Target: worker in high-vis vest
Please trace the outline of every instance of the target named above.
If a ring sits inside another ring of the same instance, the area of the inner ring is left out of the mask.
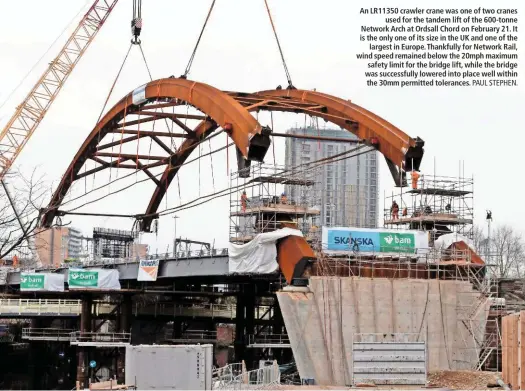
[[[247,191],[243,191],[242,195],[241,196],[241,206],[243,214],[245,212],[246,212],[248,198],[246,192]]]
[[[417,183],[420,176],[420,175],[417,171],[413,170],[411,173],[412,183],[412,189],[417,189]]]

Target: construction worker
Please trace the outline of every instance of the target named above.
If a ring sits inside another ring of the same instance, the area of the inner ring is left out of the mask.
[[[420,176],[420,175],[417,171],[413,170],[412,170],[411,174],[412,182],[412,189],[417,189],[417,183]]]
[[[243,214],[245,212],[246,212],[247,205],[248,199],[246,192],[247,191],[243,191],[242,195],[241,196],[241,206]]]
[[[392,220],[400,219],[399,218],[399,206],[395,200],[394,200],[391,207],[391,212]]]
[[[287,204],[287,198],[286,193],[283,192],[281,195],[281,204]]]

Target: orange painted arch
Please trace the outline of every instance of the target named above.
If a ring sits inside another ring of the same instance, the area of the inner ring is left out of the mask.
[[[149,231],[159,206],[178,170],[200,142],[218,128],[228,128],[227,133],[243,157],[248,158],[251,138],[261,133],[263,128],[250,112],[262,110],[267,111],[303,112],[329,121],[353,133],[367,144],[375,146],[391,164],[407,171],[412,167],[407,167],[408,157],[413,162],[411,154],[417,157],[417,170],[423,154],[422,140],[412,138],[384,119],[349,101],[315,91],[297,90],[271,90],[254,93],[225,92],[206,84],[179,78],[167,78],[150,82],[125,96],[107,112],[87,137],[70,164],[43,215],[41,225],[48,228],[59,213],[58,209],[73,182],[79,178],[79,173],[85,162],[96,154],[99,143],[110,130],[115,129],[126,116],[140,111],[145,105],[160,102],[176,102],[193,106],[205,114],[206,118],[194,130],[194,136],[185,140],[178,149],[165,158],[166,169],[159,180],[142,219],[141,226],[142,231]],[[114,167],[130,158],[121,158],[119,163],[113,162],[107,165]]]

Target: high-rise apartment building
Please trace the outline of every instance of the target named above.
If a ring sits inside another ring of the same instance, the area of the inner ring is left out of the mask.
[[[376,228],[378,221],[378,152],[374,151],[345,159],[338,158],[335,162],[324,164],[316,172],[315,185],[308,197],[310,205],[316,207],[321,211],[317,225],[322,226],[346,226]],[[340,142],[323,141],[294,138],[286,138],[286,159],[285,164],[287,168],[298,167],[325,158],[355,149],[359,144]],[[332,138],[353,139],[357,140],[356,136],[346,130],[334,129],[325,129],[319,130],[313,127],[289,129],[286,133],[311,136],[323,136]],[[305,196],[293,193],[288,195],[293,199],[298,199]]]

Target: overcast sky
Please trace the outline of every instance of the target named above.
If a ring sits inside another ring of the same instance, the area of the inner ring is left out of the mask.
[[[293,81],[298,88],[317,90],[351,100],[386,119],[413,137],[420,136],[426,143],[422,172],[456,177],[463,161],[465,175],[475,177],[475,217],[478,224],[484,224],[485,210],[492,209],[495,224],[511,224],[524,233],[522,171],[525,140],[523,117],[525,106],[525,69],[520,65],[519,88],[372,88],[366,86],[364,75],[365,63],[356,59],[355,54],[363,51],[359,38],[360,25],[375,20],[370,15],[365,19],[359,17],[359,3],[340,0],[269,0]],[[130,36],[131,0],[120,0],[107,22],[75,70],[49,112],[17,161],[26,173],[36,167],[50,183],[57,183],[80,146],[95,124],[110,87],[129,45]],[[252,91],[275,88],[286,81],[263,0],[217,0],[189,77],[225,90]],[[14,110],[60,48],[79,19],[73,17],[92,0],[19,0],[0,2],[0,103],[4,100],[70,22],[75,20],[18,90],[0,110],[0,125],[4,126]],[[143,0],[143,46],[154,79],[182,74],[211,2],[207,0]],[[233,149],[228,166],[225,153],[201,160],[199,187],[198,163],[184,168],[179,179],[181,199],[175,181],[161,207],[175,206],[194,197],[229,186],[228,169],[234,169]],[[225,198],[178,214],[177,234],[196,240],[215,241],[217,247],[228,243],[228,216],[229,200]],[[151,182],[107,198],[95,206],[91,205],[83,210],[119,213],[140,213],[145,211],[153,186]],[[133,49],[111,99],[108,108],[130,91],[149,80],[137,47]],[[130,229],[132,220],[74,217],[71,223],[89,235],[93,226]],[[173,218],[165,217],[160,220],[158,238],[153,234],[144,235],[144,241],[164,252],[174,236]],[[522,20],[525,9],[521,0],[495,2],[464,0],[461,7],[480,6],[519,7]],[[275,114],[275,131],[284,131],[291,126],[304,124],[304,117]],[[391,191],[393,183],[383,159],[381,166],[381,194]],[[284,163],[284,143],[283,139],[276,141],[277,162]],[[399,7],[422,6],[419,1],[399,0],[394,4]],[[73,194],[80,194],[94,184],[86,182],[75,186]],[[519,46],[522,65],[525,26],[522,21]],[[458,1],[439,1],[439,7],[458,7]],[[212,142],[211,149],[225,145],[225,138]],[[393,6],[391,2],[372,6]],[[204,145],[203,152],[209,151],[209,145]]]

